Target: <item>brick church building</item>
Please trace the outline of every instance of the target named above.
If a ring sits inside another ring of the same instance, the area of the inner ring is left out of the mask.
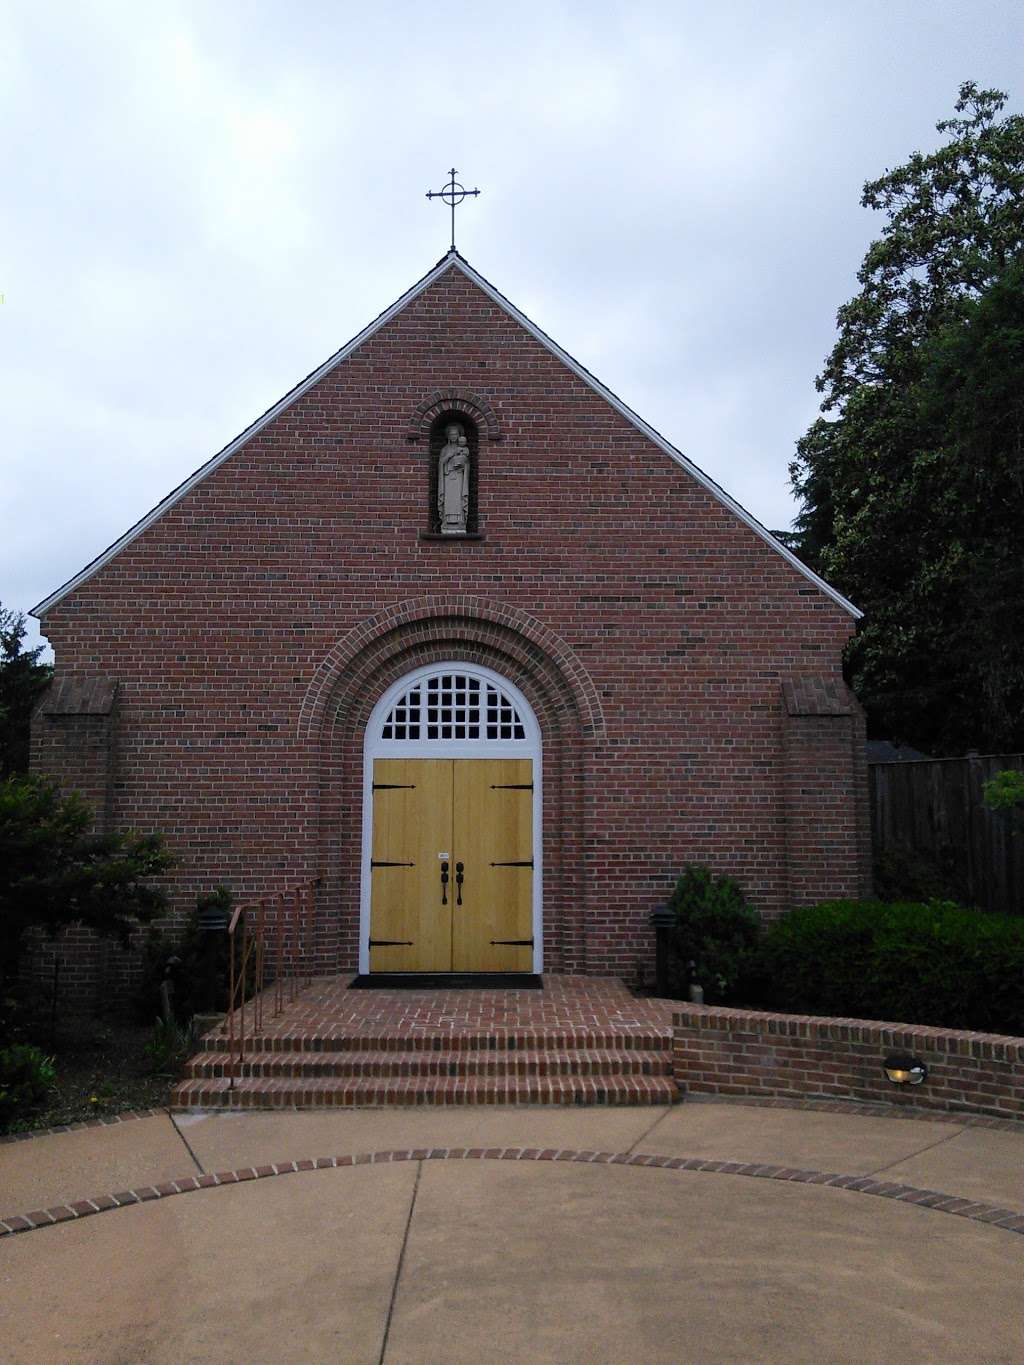
[[[163,831],[176,863],[167,883],[177,916],[219,882],[246,899],[317,877],[317,952],[323,971],[649,974],[654,945],[647,918],[687,861],[733,875],[765,917],[826,896],[858,896],[868,885],[868,832],[862,715],[841,678],[841,652],[859,613],[524,315],[452,249],[422,280],[34,611],[56,653],[56,679],[34,718],[33,766],[89,797],[104,827]]]

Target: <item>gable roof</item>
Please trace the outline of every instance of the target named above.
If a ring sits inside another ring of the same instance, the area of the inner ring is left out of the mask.
[[[864,614],[795,555],[700,468],[680,452],[510,302],[453,248],[424,276],[385,311],[178,486],[110,546],[29,612],[38,618],[91,577],[255,435],[366,342],[447,271],[457,269],[640,432],[679,465],[795,569],[857,620]]]

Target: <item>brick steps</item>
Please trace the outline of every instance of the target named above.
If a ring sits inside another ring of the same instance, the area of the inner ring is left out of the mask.
[[[375,1031],[297,1031],[247,1036],[245,1053],[431,1052],[520,1051],[565,1051],[581,1049],[616,1051],[671,1051],[671,1027],[659,1030],[648,1027],[619,1026],[604,1029],[568,1028],[461,1030],[457,1032],[434,1030],[405,1031],[393,1028]],[[205,1051],[227,1052],[227,1038],[221,1030],[204,1036],[200,1044]]]
[[[544,989],[495,988],[352,991],[350,976],[317,980],[277,1012],[270,992],[246,1010],[244,1059],[236,1060],[242,1021],[237,1018],[234,1050],[222,1027],[207,1033],[170,1100],[175,1109],[289,1109],[339,1107],[467,1105],[667,1105],[680,1098],[672,1072],[672,1004],[633,996],[620,981],[591,978],[546,977]]]
[[[178,1084],[172,1095],[172,1107],[179,1110],[188,1108],[253,1109],[450,1105],[667,1105],[677,1101],[678,1092],[672,1076],[573,1075],[557,1077],[322,1077],[306,1079],[291,1077],[264,1077],[239,1079],[232,1090],[229,1079],[191,1079]]]
[[[243,1062],[234,1060],[222,1032],[207,1035],[172,1095],[172,1108],[274,1109],[395,1105],[665,1105],[679,1097],[672,1073],[670,1031],[632,1022],[602,1026],[477,1027],[454,1030],[398,1019],[379,1028],[349,1028],[326,1022],[248,1038]]]
[[[225,1051],[204,1051],[192,1059],[185,1070],[188,1080],[203,1080],[227,1077],[305,1079],[328,1077],[336,1079],[449,1078],[537,1078],[644,1076],[664,1076],[672,1074],[671,1054],[666,1050],[568,1048],[564,1049],[462,1050],[317,1051],[248,1053],[241,1064]]]

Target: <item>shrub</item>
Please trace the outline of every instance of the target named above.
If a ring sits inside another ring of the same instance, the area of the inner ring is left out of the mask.
[[[770,1007],[790,1012],[889,1020],[1017,1035],[1024,1033],[1024,920],[964,909],[948,902],[902,903],[834,901],[795,910],[767,928],[758,957],[762,1001]]]
[[[17,1114],[18,1110],[28,1108],[44,1099],[55,1078],[53,1059],[34,1046],[23,1044],[15,1044],[0,1050],[0,1130],[6,1129]]]
[[[16,980],[19,949],[25,929],[36,928],[53,938],[71,923],[82,923],[97,934],[118,940],[127,947],[137,926],[150,922],[164,906],[164,894],[149,881],[166,870],[171,861],[158,834],[96,832],[91,808],[76,792],[63,797],[54,783],[40,777],[24,776],[0,781],[0,979]]]
[[[702,985],[707,1003],[735,1002],[752,963],[760,932],[760,917],[746,902],[739,885],[731,877],[715,877],[708,868],[692,864],[685,867],[668,902],[677,915],[677,922],[672,934],[672,959],[669,965],[670,987],[674,996],[685,998],[692,980]]]
[[[173,1018],[158,1017],[154,1024],[152,1037],[145,1045],[143,1051],[149,1069],[156,1074],[175,1074],[194,1046],[195,1037],[191,1026],[183,1026]]]

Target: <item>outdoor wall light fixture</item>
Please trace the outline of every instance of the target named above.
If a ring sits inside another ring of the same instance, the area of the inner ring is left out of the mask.
[[[886,1056],[883,1062],[883,1068],[889,1081],[897,1085],[920,1085],[928,1075],[926,1064],[909,1053],[894,1053]]]

